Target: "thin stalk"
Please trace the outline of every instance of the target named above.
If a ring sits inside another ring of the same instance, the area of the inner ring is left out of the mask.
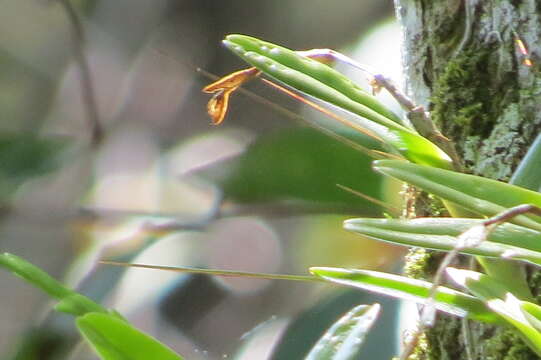
[[[228,270],[209,269],[186,267],[178,267],[151,265],[145,264],[128,263],[102,260],[100,263],[106,265],[141,268],[160,270],[194,274],[202,274],[225,277],[233,277],[252,278],[272,280],[306,281],[311,282],[327,282],[323,279],[318,277],[306,275],[273,274],[267,273],[248,272]]]
[[[379,206],[392,212],[394,216],[399,216],[401,212],[401,210],[388,204],[385,202],[360,192],[346,186],[340,184],[336,184],[337,187],[345,191],[362,198]]]
[[[89,63],[85,53],[86,37],[83,25],[75,9],[69,0],[58,0],[63,7],[72,28],[72,40],[74,52],[74,56],[79,68],[81,91],[81,95],[86,111],[86,116],[91,133],[91,144],[95,146],[99,145],[103,138],[104,134],[101,124],[93,80]]]
[[[375,159],[384,159],[389,158],[385,153],[373,151],[341,135],[334,131],[324,127],[307,119],[302,116],[275,103],[240,86],[236,91],[261,104],[268,107],[279,114],[290,119],[301,122],[310,127],[350,147]],[[341,122],[345,122],[346,120],[314,103],[307,100],[280,86],[265,79],[260,79],[266,84],[308,105],[330,117]],[[218,79],[219,77],[197,66],[196,71],[200,73],[204,76],[212,80]]]

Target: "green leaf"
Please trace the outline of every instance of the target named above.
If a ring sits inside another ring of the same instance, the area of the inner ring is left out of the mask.
[[[180,360],[182,358],[167,347],[148,335],[143,333],[126,322],[113,315],[100,313],[89,313],[81,317],[77,318],[76,323],[79,330],[87,341],[91,344],[96,353],[104,360],[145,360],[149,359],[164,360]]]
[[[50,276],[45,272],[27,261],[15,255],[8,253],[0,254],[0,266],[4,267],[33,285],[41,289],[50,296],[57,299],[61,299],[72,294],[72,291],[68,289],[55,279]]]
[[[61,154],[69,144],[66,138],[54,137],[38,137],[32,134],[18,133],[0,133],[0,175],[8,177],[17,180],[24,180],[30,177],[42,175],[54,170],[58,167]]]
[[[541,356],[541,333],[533,326],[530,323],[523,313],[521,307],[522,302],[509,293],[505,300],[499,299],[488,300],[488,306],[500,315],[511,325],[518,329],[525,341],[533,351],[537,353],[538,356]]]
[[[228,176],[222,182],[225,195],[238,202],[247,203],[274,201],[289,199],[306,201],[319,206],[323,203],[333,205],[364,210],[368,214],[377,214],[378,208],[368,201],[339,189],[335,184],[340,184],[355,188],[357,184],[363,193],[375,198],[380,198],[383,177],[373,172],[370,166],[372,160],[367,156],[312,129],[306,128],[296,128],[274,132],[260,136],[234,164]]]
[[[55,307],[56,310],[79,316],[76,322],[80,330],[102,358],[107,360],[156,359],[172,360],[181,358],[170,350],[155,340],[132,327],[116,311],[109,311],[90,299],[68,288],[37,267],[23,259],[11,254],[5,253],[0,255],[0,267],[4,267],[45,292],[50,296],[60,301]]]
[[[402,124],[400,117],[395,114],[382,104],[373,96],[359,86],[354,83],[348,78],[332,68],[318,61],[300,55],[295,51],[267,42],[249,36],[233,34],[227,36],[223,43],[227,47],[241,57],[249,62],[246,58],[252,58],[256,64],[251,64],[257,67],[257,64],[267,59],[271,60],[286,67],[306,76],[314,81],[329,88],[363,106],[359,107],[360,111],[366,111],[366,115],[360,115],[369,118],[373,116],[373,121],[384,124],[388,127],[392,127],[398,124]],[[376,116],[372,112],[382,115],[382,117]],[[263,57],[260,60],[257,56]],[[300,86],[304,86],[301,81]],[[332,102],[323,98],[321,99]]]
[[[525,316],[525,308],[532,311],[532,317],[536,318],[539,313],[539,309],[526,305],[531,303],[521,301],[508,291],[508,289],[498,281],[487,275],[473,271],[453,268],[448,268],[447,272],[455,282],[464,287],[481,299],[486,303],[488,307],[498,314],[510,324],[519,330],[522,336],[531,349],[541,356],[541,332],[529,321],[528,316]]]
[[[521,187],[536,191],[541,191],[541,134],[539,134],[534,142],[531,146],[511,178],[510,183]]]
[[[404,161],[386,160],[374,161],[373,167],[376,171],[409,183],[435,195],[476,213],[482,215],[490,217],[500,213],[509,208],[523,204],[531,204],[541,207],[541,194],[524,188],[477,176],[464,174],[436,168],[409,163]],[[509,221],[541,232],[541,218],[533,215],[520,215]]]
[[[398,350],[399,334],[394,331],[398,323],[399,301],[391,298],[386,298],[374,293],[362,292],[354,288],[340,287],[332,290],[328,295],[326,291],[324,297],[293,318],[273,348],[273,355],[268,359],[277,360],[304,359],[316,343],[333,324],[337,319],[357,305],[377,302],[384,310],[380,315],[377,322],[370,332],[358,354],[359,359],[367,358],[390,359]],[[381,347],[375,340],[384,337],[389,340],[389,346]]]
[[[16,188],[24,182],[31,178],[44,175],[57,169],[62,165],[69,143],[66,138],[54,137],[38,137],[32,134],[20,133],[0,133],[0,199],[5,200],[11,196]]]
[[[104,308],[94,302],[85,296],[77,293],[74,293],[61,299],[54,307],[56,311],[63,312],[73,315],[77,316],[81,316],[87,313],[92,312],[104,312]]]
[[[355,287],[405,300],[413,301],[419,303],[424,303],[429,295],[432,284],[428,282],[392,274],[366,270],[359,270],[321,267],[315,267],[310,269],[311,273],[332,282],[344,285]],[[440,286],[436,292],[435,303],[436,308],[445,312],[462,317],[466,317],[480,321],[491,323],[501,323],[501,319],[486,307],[479,299],[452,289]]]
[[[451,268],[447,268],[446,270],[451,279],[461,286],[465,288],[477,297],[486,302],[492,299],[504,299],[510,291],[507,288],[490,276],[485,274],[470,270]]]
[[[344,228],[346,229],[377,240],[414,247],[420,247],[444,251],[450,251],[456,247],[456,237],[465,231],[481,223],[481,219],[441,218],[422,218],[410,220],[380,219],[360,219],[351,219],[344,222]],[[475,247],[464,249],[461,253],[491,257],[520,260],[532,263],[541,266],[541,233],[527,228],[511,224],[503,224],[494,229],[487,239]]]
[[[0,267],[4,267],[25,280],[43,291],[53,298],[60,300],[57,310],[62,311],[76,315],[81,315],[90,312],[100,312],[107,313],[107,310],[90,299],[66,287],[61,283],[36,266],[17,256],[8,253],[4,253],[0,255]]]
[[[484,221],[480,219],[435,217],[430,218],[417,218],[408,220],[396,219],[385,219],[363,218],[349,219],[344,222],[344,227],[349,230],[356,232],[362,232],[364,228],[374,228],[382,230],[387,230],[410,234],[428,235],[426,236],[436,235],[456,237],[475,226],[479,225]],[[489,241],[523,248],[529,250],[541,252],[541,233],[524,227],[508,223],[497,225],[490,233],[487,239]]]
[[[303,56],[289,49],[243,35],[228,35],[223,43],[228,48],[244,60],[271,77],[297,90],[360,116],[368,121],[357,119],[359,125],[369,129],[383,139],[385,143],[389,145],[405,157],[415,162],[443,168],[452,168],[451,161],[447,155],[435,145],[409,128],[403,125],[398,117],[382,105],[372,96],[338,72],[328,66]]]
[[[537,304],[525,301],[524,300],[521,304],[521,309],[523,312],[529,323],[533,326],[539,331],[541,331],[541,306],[537,305]]]
[[[361,347],[366,335],[370,330],[378,316],[380,308],[379,304],[371,305],[359,305],[346,314],[335,323],[333,325],[315,345],[305,359],[308,360],[346,360],[355,359],[359,349]]]

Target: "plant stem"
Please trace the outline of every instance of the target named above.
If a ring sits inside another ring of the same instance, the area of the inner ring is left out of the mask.
[[[101,264],[117,266],[142,268],[160,270],[198,274],[202,274],[226,277],[235,277],[252,278],[274,280],[304,281],[323,282],[327,282],[323,279],[315,276],[299,275],[277,274],[261,273],[225,270],[209,269],[185,267],[177,267],[127,263],[111,261],[100,261]]]

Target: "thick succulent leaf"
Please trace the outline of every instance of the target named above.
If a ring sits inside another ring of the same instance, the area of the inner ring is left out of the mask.
[[[387,273],[365,270],[359,270],[321,267],[316,267],[309,269],[313,274],[335,283],[354,287],[386,295],[405,300],[413,301],[419,303],[424,303],[429,295],[432,284],[428,282]],[[490,323],[496,323],[501,322],[501,319],[491,311],[478,299],[474,297],[446,287],[440,286],[436,292],[435,303],[435,308],[451,314]]]
[[[403,123],[399,117],[382,104],[373,96],[339,72],[328,66],[318,61],[300,55],[295,51],[267,42],[249,36],[233,34],[226,37],[224,44],[231,50],[238,54],[239,56],[244,57],[246,53],[250,52],[268,59],[287,67],[290,70],[294,70],[335,90],[344,96],[383,116],[385,118],[376,118],[372,121],[387,123],[389,120],[395,123],[387,126],[392,126]]]
[[[326,65],[300,55],[294,51],[263,41],[243,35],[228,35],[223,44],[244,60],[269,76],[299,91],[332,104],[370,121],[360,121],[360,125],[368,128],[379,136],[401,154],[412,161],[423,164],[445,168],[451,168],[451,161],[447,155],[435,145],[412,130],[400,124],[399,118],[383,106],[372,96],[330,67]]]
[[[478,260],[488,274],[500,282],[505,283],[506,287],[513,290],[516,296],[524,300],[529,300],[533,299],[525,274],[524,267],[517,263],[493,258],[479,258]],[[540,190],[541,182],[541,145],[541,135],[538,135],[537,139],[528,151],[511,178],[509,184],[535,191]],[[523,234],[516,234],[517,245],[531,249],[538,241],[534,241]],[[527,242],[529,246],[522,246]],[[532,250],[540,251],[536,247]]]
[[[379,172],[409,183],[435,195],[483,216],[493,216],[509,208],[523,204],[531,204],[541,207],[541,193],[525,189],[520,187],[473,175],[462,174],[457,172],[409,163],[404,161],[386,160],[374,161],[373,168]],[[541,218],[533,215],[520,215],[509,221],[541,232]]]
[[[521,304],[521,309],[529,323],[533,326],[539,331],[541,331],[541,306],[531,302],[523,301]]]
[[[514,291],[517,296],[524,300],[531,299],[531,294],[526,282],[521,280],[524,276],[523,268],[516,262],[509,260],[520,260],[541,266],[541,234],[533,230],[512,224],[506,223],[495,228],[488,237],[477,246],[461,250],[461,253],[480,256],[479,260],[487,272],[501,281],[506,281],[507,286]],[[444,218],[421,218],[409,220],[381,219],[356,219],[346,220],[344,228],[377,240],[415,247],[421,247],[445,251],[450,251],[456,246],[457,236],[466,231],[480,225],[482,220],[478,219]]]
[[[344,228],[374,239],[402,245],[446,251],[452,250],[456,245],[456,237],[465,231],[479,224],[483,220],[452,218],[421,218],[412,220],[378,219],[352,219],[345,221]],[[511,224],[505,224],[497,227],[489,236],[487,240],[482,242],[479,246],[466,249],[460,252],[467,254],[526,261],[541,266],[541,234],[534,230]]]
[[[358,350],[362,345],[365,338],[378,316],[380,308],[379,304],[371,305],[360,305],[354,308],[337,321],[323,336],[315,345],[305,359],[308,360],[351,360],[357,358]]]
[[[148,335],[143,333],[126,322],[114,315],[99,313],[89,313],[78,318],[76,322],[78,329],[100,357],[104,360],[144,360],[148,359],[165,360],[181,360],[182,358],[167,347]]]
[[[352,231],[361,231],[366,227],[412,234],[427,235],[442,235],[456,237],[469,229],[482,223],[483,219],[457,218],[432,218],[417,218],[408,220],[396,219],[383,219],[365,218],[349,219],[344,222],[345,228]],[[541,252],[541,232],[533,230],[513,224],[506,223],[496,226],[490,233],[487,240],[493,242],[510,245]]]
[[[109,312],[105,308],[88,298],[68,288],[39,268],[14,254],[4,253],[0,255],[0,267],[4,267],[46,293],[51,297],[60,301],[56,309],[62,311],[75,315],[82,315],[91,312],[100,312],[104,313]]]
[[[539,355],[541,355],[541,332],[539,332],[535,325],[530,322],[524,310],[525,307],[537,315],[539,310],[524,304],[532,304],[520,300],[506,289],[499,281],[487,275],[473,271],[453,268],[448,268],[447,271],[451,278],[460,285],[467,289],[485,302],[489,308],[498,314],[511,325],[517,328],[528,345]],[[532,314],[532,317],[537,318]]]
[[[480,299],[486,302],[493,299],[505,299],[509,291],[506,287],[488,275],[471,270],[452,268],[447,268],[446,270],[451,279],[461,286],[463,287]]]

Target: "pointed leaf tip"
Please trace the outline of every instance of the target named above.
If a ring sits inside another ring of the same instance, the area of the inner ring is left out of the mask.
[[[524,204],[530,204],[541,207],[541,193],[529,190],[502,182],[473,175],[465,174],[452,171],[395,160],[379,160],[374,162],[373,167],[376,171],[413,185],[472,212],[489,217],[494,216],[510,208]],[[510,222],[541,232],[541,218],[534,215],[519,215],[510,220]]]
[[[305,359],[306,360],[326,360],[331,359],[352,360],[358,358],[358,353],[368,333],[378,317],[380,306],[378,303],[371,305],[359,305],[348,312],[332,325],[314,346]]]

